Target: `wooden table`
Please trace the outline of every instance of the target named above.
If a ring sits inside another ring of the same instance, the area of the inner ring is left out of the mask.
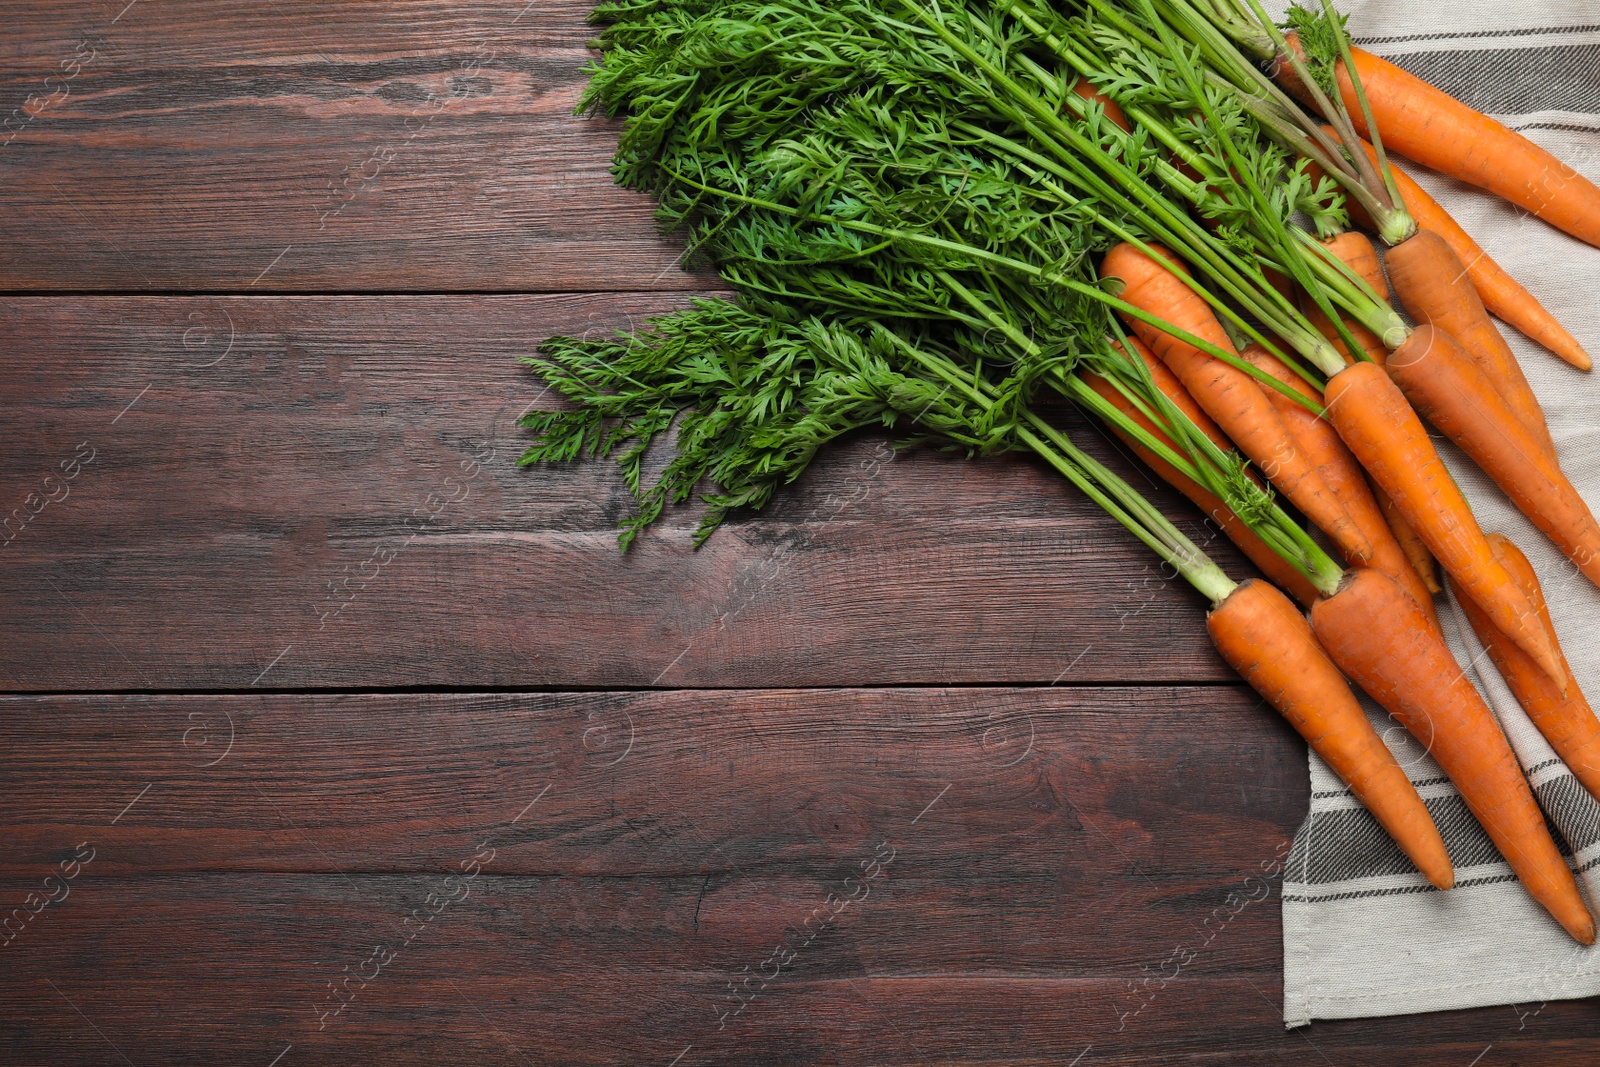
[[[574,118],[588,34],[578,0],[12,3],[5,10],[0,181],[0,509],[11,514],[0,558],[1,899],[10,913],[0,957],[0,1061],[10,1064],[617,1063],[1146,1063],[1515,1064],[1593,1062],[1600,1016],[1583,1002],[1283,1029],[1277,901],[1233,905],[1246,879],[1281,855],[1308,802],[1303,746],[1213,656],[1201,630],[1202,605],[1109,521],[1031,463],[896,454],[871,436],[835,449],[774,505],[691,551],[692,509],[678,512],[623,557],[613,542],[627,494],[608,464],[520,470],[520,413],[551,402],[518,360],[552,332],[591,334],[640,323],[716,282],[679,269],[680,245],[653,230],[649,203],[609,183],[615,124]]]

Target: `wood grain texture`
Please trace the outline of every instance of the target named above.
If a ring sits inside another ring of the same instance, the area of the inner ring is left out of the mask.
[[[1054,880],[1061,872],[1060,838],[1084,836],[1083,818],[1133,853],[1107,869],[1142,883],[1148,862],[1189,875],[1225,875],[1232,867],[1208,850],[1249,850],[1304,815],[1302,747],[1248,688],[1228,686],[1183,689],[1079,688],[695,691],[544,694],[301,694],[0,698],[0,731],[11,754],[0,788],[0,830],[18,864],[48,864],[60,843],[98,826],[95,876],[247,869],[273,872],[448,871],[485,836],[507,835],[496,875],[666,876],[824,864],[904,829],[944,790],[966,810],[951,823],[943,799],[918,824],[933,831],[917,855],[956,874],[982,854],[1004,853],[1006,871]],[[538,828],[514,817],[537,797]],[[116,818],[147,784],[147,797]],[[1208,741],[1184,744],[1203,725]]]
[[[872,436],[836,448],[762,516],[738,518],[696,555],[685,510],[621,558],[613,543],[627,494],[608,464],[519,471],[517,414],[551,402],[515,361],[546,336],[633,326],[715,283],[679,267],[681,245],[654,232],[649,201],[609,182],[616,123],[574,118],[589,34],[583,0],[170,0],[14,1],[0,33],[0,248],[0,322],[0,691],[0,934],[0,1062],[8,1064],[970,1064],[1562,1064],[1594,1061],[1600,1033],[1591,1005],[1563,1003],[1282,1029],[1279,908],[1260,880],[1306,811],[1304,747],[1210,652],[1195,595],[1169,582],[1125,533],[1028,461],[897,456]],[[1249,572],[1172,493],[1150,488],[1236,576]],[[336,692],[402,686],[498,692]],[[34,913],[40,888],[66,896]]]
[[[568,1064],[681,1063],[1068,1063],[1089,1047],[1096,1063],[1292,1062],[1460,1064],[1492,1042],[1522,1063],[1562,1063],[1600,1048],[1600,1024],[1580,1005],[1319,1025],[1305,1035],[1281,1031],[1277,903],[1257,877],[1305,814],[1303,748],[1243,687],[1029,689],[310,696],[22,697],[0,699],[0,735],[13,758],[0,785],[0,834],[11,846],[0,901],[20,901],[82,841],[95,849],[61,901],[37,914],[2,948],[0,1044],[9,1062],[102,1063],[121,1053],[134,1063],[268,1062],[288,1045],[294,1063],[459,1061]],[[354,974],[344,1010],[327,988]],[[767,964],[788,929],[794,957]]]
[[[697,554],[688,540],[697,512],[685,508],[623,557],[613,539],[628,496],[611,463],[517,469],[527,436],[514,422],[528,406],[556,403],[518,360],[551,333],[612,330],[676,306],[680,296],[636,296],[4,299],[0,307],[15,342],[0,353],[0,515],[13,514],[0,599],[0,686],[14,690],[375,686],[726,686],[1234,680],[1204,637],[1201,597],[1164,579],[1155,557],[1043,468],[1017,458],[972,463],[933,452],[898,456],[875,436],[833,450],[764,513],[733,520]],[[1247,568],[1175,493],[1151,489],[1237,575]],[[93,454],[68,483],[61,467]]]
[[[613,187],[608,171],[618,125],[574,118],[592,35],[584,0],[458,2],[349,0],[264,4],[203,0],[69,5],[21,0],[6,5],[0,105],[0,289],[445,290],[544,291],[706,288],[711,280],[678,269],[681,244],[655,234],[649,198]]]

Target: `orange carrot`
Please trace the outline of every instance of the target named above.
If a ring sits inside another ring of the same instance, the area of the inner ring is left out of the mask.
[[[1376,249],[1366,236],[1355,231],[1349,231],[1323,243],[1339,258],[1357,272],[1379,296],[1387,299],[1389,290]],[[1302,291],[1299,303],[1302,312],[1307,318],[1349,362],[1355,361],[1329,317]],[[1381,364],[1386,360],[1388,350],[1379,337],[1352,317],[1341,315],[1342,320],[1370,359]],[[1347,203],[1355,204],[1353,199]]]
[[[1391,531],[1415,570],[1430,597],[1423,601],[1425,607],[1432,609],[1431,596],[1443,591],[1438,581],[1433,558],[1426,545],[1394,507],[1392,502],[1379,486],[1369,482],[1369,486]],[[1377,295],[1388,300],[1390,291],[1377,250],[1365,235],[1350,231],[1326,242],[1326,246],[1342,261],[1356,272]],[[1344,321],[1354,337],[1361,343],[1368,358],[1382,366],[1387,361],[1388,349],[1378,337],[1354,319],[1345,317]],[[1301,309],[1346,358],[1347,362],[1353,362],[1341,339],[1329,320],[1309,298],[1304,298]],[[1358,202],[1351,198],[1346,204],[1355,212],[1360,210]],[[1401,583],[1411,590],[1410,583]]]
[[[1315,327],[1344,358],[1347,364],[1356,361],[1351,355],[1343,338],[1328,316],[1302,291],[1299,295],[1300,310],[1310,324]],[[1341,315],[1342,322],[1360,345],[1361,357],[1382,365],[1386,360],[1389,351],[1380,338],[1363,324],[1350,317]]]
[[[1369,480],[1369,485],[1390,527],[1430,594],[1436,594],[1443,591],[1438,578],[1436,561],[1421,538],[1399,512],[1393,502],[1380,486]]]
[[[1385,519],[1360,466],[1331,424],[1276,391],[1267,391],[1300,451],[1311,460],[1345,509],[1374,547],[1369,564],[1389,575],[1412,595],[1437,628],[1436,610],[1431,595]],[[1247,346],[1242,355],[1254,365],[1321,403],[1322,394],[1258,345]]]
[[[1485,609],[1494,622],[1554,678],[1562,677],[1558,660],[1528,598],[1495,557],[1460,490],[1447,471],[1420,420],[1383,369],[1372,363],[1358,363],[1331,377],[1325,391],[1327,417],[1365,469],[1384,490],[1450,576]]]
[[[1270,267],[1262,267],[1262,278],[1288,301],[1294,301],[1296,297],[1296,287],[1293,279],[1286,274]]]
[[[1310,581],[1261,540],[1222,500],[1115,425],[1108,424],[1114,433],[1160,477],[1179,491],[1219,525],[1222,531],[1272,582],[1286,590],[1308,608],[1319,595]],[[1163,443],[1181,455],[1182,449],[1108,380],[1095,373],[1079,371],[1079,375],[1085,383]],[[1167,377],[1172,377],[1163,365],[1156,364]],[[1181,387],[1173,378],[1171,383]]]
[[[1600,724],[1569,670],[1567,698],[1521,650],[1503,636],[1468,597],[1460,600],[1470,622],[1504,680],[1541,733],[1591,794],[1600,797]],[[1498,532],[1487,535],[1498,557],[1536,604],[1542,621],[1560,650],[1550,616],[1533,568],[1515,544]]]
[[[1199,405],[1177,377],[1151,350],[1139,336],[1129,336],[1127,349],[1144,363],[1154,385],[1204,434],[1223,451],[1232,451],[1234,446],[1216,423]]]
[[[1418,227],[1435,232],[1447,242],[1460,260],[1487,310],[1573,366],[1586,371],[1592,368],[1592,359],[1582,346],[1539,301],[1487,254],[1485,250],[1411,177],[1391,162],[1391,168],[1404,205]],[[1368,229],[1377,229],[1357,200],[1352,198],[1346,201],[1352,217]],[[1362,144],[1369,157],[1376,163],[1376,150],[1364,140]]]
[[[1305,619],[1280,592],[1264,582],[1252,580],[1241,584],[1208,615],[1207,627],[1221,656],[1284,716],[1351,789],[1430,882],[1442,890],[1452,887],[1455,876],[1444,843],[1417,791],[1375,731],[1342,676],[1320,646]]]
[[[1449,334],[1481,364],[1489,379],[1521,422],[1554,458],[1555,452],[1542,410],[1510,348],[1488,316],[1459,259],[1442,237],[1428,230],[1419,230],[1415,235],[1389,250],[1386,260],[1393,286],[1403,306],[1418,322],[1432,325]]]
[[[1545,821],[1497,720],[1465,676],[1442,639],[1430,629],[1418,604],[1387,576],[1370,568],[1350,572],[1337,593],[1318,602],[1312,611],[1312,628],[1331,659],[1421,742],[1459,790],[1465,802],[1529,892],[1580,944],[1593,944],[1596,929],[1572,873],[1549,834]]]
[[[1074,93],[1085,100],[1098,103],[1102,106],[1107,119],[1125,131],[1131,132],[1133,127],[1125,112],[1113,100],[1087,79],[1080,78],[1071,86]],[[1171,160],[1175,168],[1193,180],[1200,180],[1200,173],[1174,153]],[[1217,224],[1216,220],[1200,220],[1209,229],[1214,229]]]
[[[1125,114],[1119,106],[1087,79],[1080,78],[1072,85],[1072,91],[1084,100],[1098,103],[1102,106],[1106,118],[1125,131],[1130,131],[1132,127]]]
[[[1211,416],[1245,456],[1311,520],[1337,543],[1349,559],[1369,559],[1372,547],[1309,460],[1301,454],[1262,387],[1245,372],[1131,316],[1130,327],[1176,375],[1201,407]],[[1122,281],[1124,301],[1230,353],[1237,352],[1208,305],[1168,270],[1126,242],[1108,252],[1102,264],[1101,276]]]
[[[1600,585],[1600,528],[1582,497],[1553,461],[1549,460],[1494,389],[1482,369],[1446,333],[1424,325],[1391,355],[1387,372],[1415,409],[1471,456],[1519,508],[1595,583]]]
[[[1548,223],[1592,245],[1600,246],[1600,188],[1523,136],[1507,128],[1404,70],[1359,48],[1352,49],[1355,65],[1386,148],[1425,166],[1488,191],[1525,208]],[[1357,132],[1370,139],[1353,85],[1342,62],[1337,66],[1340,92]],[[1305,99],[1304,91],[1285,62],[1278,73],[1286,88]],[[1291,47],[1300,48],[1294,35],[1288,36]]]

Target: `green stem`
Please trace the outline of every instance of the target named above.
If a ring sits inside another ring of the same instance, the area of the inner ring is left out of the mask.
[[[992,141],[1047,167],[1064,180],[1081,181],[1080,158],[1092,158],[1115,179],[1114,186],[1094,179],[1084,189],[1092,196],[1100,197],[1140,219],[1158,238],[1204,269],[1250,312],[1330,377],[1344,366],[1341,357],[1280,293],[1257,277],[1247,282],[1239,272],[1241,265],[1224,250],[1220,255],[1215,244],[1189,217],[1149,190],[1145,182],[1062,122],[1057,114],[924,11],[907,1],[951,47],[958,51],[1068,143],[1060,146],[1053,137],[1034,134],[1077,173],[1071,176],[1024,148],[971,124],[961,124],[970,133]],[[1186,282],[1220,313],[1253,334],[1255,328],[1192,282]],[[1316,288],[1305,271],[1291,268],[1291,273],[1315,295]],[[1178,50],[1168,40],[1160,42],[1187,68]],[[1142,203],[1133,204],[1121,196],[1122,189],[1132,192]],[[1014,117],[1031,134],[1035,123]],[[1236,156],[1236,163],[1250,185],[1248,170]],[[1196,87],[1191,87],[1196,99],[1206,100]],[[1062,55],[1070,65],[1073,57]],[[1057,95],[1064,95],[1058,82]]]
[[[933,248],[1013,271],[1098,301],[1123,314],[1139,320],[1236,368],[1320,415],[1321,407],[1243,359],[1138,307],[1118,298],[1098,287],[1068,278],[1030,263],[957,242],[858,220],[841,219],[831,215],[808,213],[771,201],[709,186],[679,174],[665,164],[660,167],[676,180],[690,187],[787,216],[825,225],[833,225]],[[1335,373],[1344,366],[1342,358],[1329,347],[1336,365],[1329,373]],[[1152,254],[1145,245],[1146,254]]]
[[[1242,307],[1328,375],[1344,367],[1341,357],[1272,286],[1236,271],[1230,261],[1216,253],[1208,237],[1198,243],[1181,234],[1163,230],[1158,219],[1140,219],[1159,241],[1200,265],[1217,284]],[[1230,321],[1275,354],[1276,346],[1239,312],[1188,273],[1176,267],[1139,235],[1102,215],[1096,221],[1110,233],[1154,260],[1204,301],[1221,317]],[[1002,135],[959,121],[952,125],[1063,180],[1074,181],[1074,177],[1050,160]],[[1250,374],[1265,386],[1282,389],[1281,383],[1241,359],[1202,345],[1204,351]],[[1041,177],[1038,185],[1061,196],[1062,202],[1073,206],[1085,203]]]
[[[1328,0],[1323,0],[1324,17],[1328,20],[1347,75],[1350,79],[1376,159],[1378,171],[1389,198],[1389,207],[1384,215],[1374,217],[1380,224],[1380,235],[1392,248],[1416,233],[1417,226],[1406,208],[1384,148],[1381,132],[1374,118],[1363,83],[1353,57],[1350,42],[1336,11]],[[1350,150],[1366,161],[1366,154],[1358,143],[1349,145]]]
[[[1075,375],[1058,375],[1066,395],[1090,408],[1104,420],[1122,430],[1225,503],[1239,516],[1257,515],[1256,520],[1243,519],[1279,555],[1330,596],[1343,572],[1262,489],[1245,480],[1243,486],[1229,485],[1224,468],[1228,461],[1218,446],[1156,387],[1142,364],[1127,357],[1125,364],[1143,378],[1137,394],[1130,394],[1114,376],[1110,380],[1143,410],[1155,425],[1164,426],[1169,436],[1165,442],[1106,400]],[[980,403],[990,398],[986,382],[969,380],[954,365],[931,356],[891,333],[899,347],[951,386],[958,387]],[[974,307],[1014,345],[1031,356],[1038,348],[1011,323],[946,273],[940,278]],[[1182,441],[1192,455],[1181,455],[1169,445],[1172,440]],[[1124,501],[1133,511],[1149,506],[1139,497],[1136,505]],[[1251,502],[1237,498],[1240,491],[1255,497]],[[1151,400],[1162,409],[1157,413],[1144,401]],[[1152,515],[1170,527],[1163,516],[1151,509]],[[1041,432],[1054,433],[1048,426],[1040,424]],[[1037,424],[1037,417],[1030,413],[1026,417]]]
[[[1210,162],[1179,137],[1149,109],[1138,103],[1117,103],[1123,113],[1141,128],[1145,129],[1164,147],[1184,164],[1205,178],[1217,176]],[[1072,69],[1077,77],[1087,82],[1098,92],[1091,80],[1090,64],[1073,48],[1075,42],[1043,25],[1039,20],[1049,15],[1024,9],[1019,0],[1013,0],[1006,9]],[[1025,54],[1017,58],[1043,85],[1054,81],[1059,96],[1086,118],[1088,102],[1078,105],[1070,99],[1077,95],[1064,90],[1069,89]],[[1168,161],[1160,160],[1156,166],[1169,187],[1192,190],[1197,183]]]
[[[1329,121],[1365,192],[1358,196],[1387,243],[1392,245],[1414,233],[1415,224],[1405,209],[1392,176],[1385,167],[1376,169],[1362,147],[1359,133],[1355,130],[1342,96],[1335,85],[1335,99],[1330,99],[1312,75],[1299,53],[1279,30],[1258,0],[1243,0],[1256,22],[1271,39],[1276,50],[1275,62],[1287,64],[1311,98],[1313,107]],[[1334,14],[1330,14],[1341,51],[1344,55],[1370,132],[1377,134],[1370,110],[1349,56],[1348,44]],[[1176,4],[1184,4],[1187,0],[1164,0]]]
[[[1411,334],[1411,329],[1389,303],[1381,298],[1362,277],[1310,234],[1298,230],[1303,245],[1310,253],[1307,260],[1323,286],[1340,304],[1383,341],[1386,348],[1394,350]],[[1348,346],[1353,342],[1344,329],[1340,330]],[[1351,352],[1360,350],[1356,345]]]
[[[1273,208],[1236,140],[1230,137],[1221,137],[1221,144],[1233,172],[1256,209],[1257,229],[1282,252],[1282,260],[1293,280],[1310,294],[1331,320],[1338,321],[1325,295],[1312,278],[1309,267],[1292,246],[1293,238],[1278,221]],[[1184,50],[1172,39],[1172,31],[1157,14],[1151,0],[1138,0],[1153,24],[1197,103],[1205,120],[1215,129],[1221,128],[1210,99],[1201,87],[1199,74]],[[1332,371],[1331,362],[1323,370]]]
[[[1244,478],[1242,484],[1230,484],[1223,468],[1227,458],[1215,443],[1145,377],[1136,389],[1127,387],[1119,375],[1107,375],[1107,380],[1173,439],[1183,441],[1192,454],[1184,457],[1098,393],[1075,375],[1059,374],[1056,386],[1063,394],[1127,434],[1222,501],[1276,553],[1327,595],[1333,595],[1343,571],[1296,521],[1292,520],[1265,490]],[[1146,400],[1151,398],[1164,410],[1152,411]],[[1130,368],[1136,366],[1132,359],[1126,361]]]
[[[1028,414],[1030,426],[1018,429],[1019,438],[1077,486],[1169,564],[1215,606],[1219,605],[1238,587],[1205,553],[1121,479],[1077,448],[1033,414]]]
[[[1217,76],[1236,90],[1248,111],[1283,145],[1317,163],[1375,219],[1385,219],[1394,209],[1388,198],[1379,195],[1365,179],[1376,178],[1362,152],[1356,160],[1315,121],[1270,78],[1234,52],[1232,45],[1243,43],[1236,34],[1218,30],[1228,22],[1206,17],[1184,0],[1158,0],[1184,37],[1201,46],[1209,60],[1221,73]],[[1338,113],[1269,18],[1261,24],[1271,55],[1262,57],[1289,64],[1307,87],[1319,109],[1326,104],[1337,128]],[[1237,8],[1240,19],[1254,19],[1245,8]]]
[[[1064,434],[1049,425],[1032,412],[1025,414],[1028,425],[1017,429],[1019,439],[1171,566],[1216,606],[1236,588],[1236,584],[1166,517],[1123,480],[1074,445]],[[989,402],[985,390],[971,381],[952,363],[923,351],[891,332],[899,348],[952,387],[979,404]]]

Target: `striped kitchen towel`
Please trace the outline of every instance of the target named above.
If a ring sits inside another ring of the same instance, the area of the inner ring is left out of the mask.
[[[1386,713],[1369,703],[1369,714],[1418,787],[1448,844],[1456,868],[1457,886],[1446,893],[1432,889],[1316,755],[1310,756],[1311,811],[1297,833],[1284,874],[1285,1024],[1297,1027],[1319,1018],[1365,1017],[1600,995],[1600,948],[1581,949],[1529,898],[1435,763]],[[1359,43],[1522,132],[1592,179],[1600,180],[1600,18],[1592,0],[1521,0],[1517,3],[1457,0],[1422,5],[1380,0],[1341,3]],[[1415,167],[1407,168],[1507,270],[1533,292],[1592,352],[1600,353],[1600,252],[1483,193]],[[1552,752],[1499,677],[1456,604],[1440,597],[1440,615],[1455,654],[1494,708],[1595,910],[1600,914],[1600,805]],[[1442,439],[1439,448],[1471,501],[1483,529],[1509,534],[1534,563],[1575,676],[1589,697],[1600,704],[1600,590],[1581,576],[1474,465]],[[1507,327],[1501,327],[1545,408],[1565,469],[1592,507],[1600,508],[1600,372],[1588,376],[1569,367]]]

